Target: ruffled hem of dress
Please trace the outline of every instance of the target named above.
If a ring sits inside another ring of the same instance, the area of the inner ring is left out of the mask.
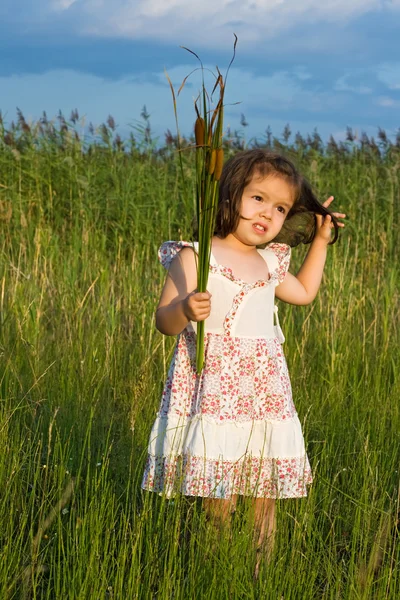
[[[170,499],[178,493],[188,496],[228,499],[235,495],[239,495],[256,498],[262,497],[274,499],[298,498],[307,496],[307,485],[312,484],[312,474],[307,456],[286,458],[261,458],[250,456],[245,456],[235,461],[221,459],[207,459],[203,457],[190,455],[168,456],[155,456],[148,454],[142,485],[143,489],[164,495]]]
[[[156,418],[151,433],[147,451],[150,456],[200,456],[207,459],[216,460],[223,456],[225,460],[234,462],[245,456],[252,456],[260,459],[280,457],[300,457],[306,454],[303,435],[297,414],[290,419],[280,420],[272,420],[268,419],[240,421],[218,420],[206,415],[199,414],[189,418],[172,415]]]

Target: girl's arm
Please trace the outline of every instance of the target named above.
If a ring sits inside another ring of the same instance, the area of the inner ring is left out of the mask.
[[[211,295],[207,292],[203,293],[196,293],[195,289],[197,285],[197,275],[196,264],[193,250],[188,247],[182,249],[172,260],[156,311],[156,328],[165,335],[176,335],[182,332],[189,322],[203,320],[210,315],[210,299]]]
[[[327,253],[327,242],[315,238],[303,263],[297,275],[295,276],[289,273],[287,273],[283,282],[276,287],[276,297],[285,302],[296,305],[305,305],[311,303],[316,297],[321,281]]]
[[[332,220],[330,214],[324,218],[320,215],[316,215],[317,223],[317,229],[316,234],[305,259],[297,275],[295,277],[288,272],[283,282],[276,287],[276,297],[285,302],[296,305],[305,305],[310,303],[315,299],[321,283],[323,271],[325,264],[328,244],[331,236]],[[343,218],[347,215],[340,213],[333,213],[336,218]],[[324,204],[327,208],[333,200],[331,196]],[[338,223],[340,227],[344,227],[343,223]]]

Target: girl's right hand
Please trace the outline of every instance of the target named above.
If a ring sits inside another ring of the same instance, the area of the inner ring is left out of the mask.
[[[183,301],[183,310],[188,320],[196,322],[202,321],[206,319],[210,314],[211,310],[211,302],[210,300],[212,295],[208,291],[204,292],[198,292],[194,291],[186,297]]]

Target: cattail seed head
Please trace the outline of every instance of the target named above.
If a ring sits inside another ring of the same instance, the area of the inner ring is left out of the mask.
[[[224,152],[223,148],[218,148],[216,151],[216,158],[214,176],[215,181],[219,181],[221,176],[223,166],[224,158]]]
[[[204,146],[205,138],[205,122],[203,118],[199,117],[196,119],[195,126],[195,134],[196,146]]]
[[[209,157],[208,168],[208,172],[211,176],[214,173],[216,164],[217,151],[216,149],[212,149],[211,154]]]

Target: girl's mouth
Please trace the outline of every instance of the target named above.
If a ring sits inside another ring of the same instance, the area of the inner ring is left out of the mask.
[[[257,223],[258,224],[253,224],[253,230],[257,233],[261,235],[266,233],[267,231],[267,227],[265,227]]]

